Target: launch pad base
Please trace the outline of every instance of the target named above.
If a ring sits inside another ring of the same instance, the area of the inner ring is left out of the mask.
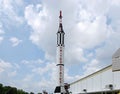
[[[65,90],[64,86],[57,86],[55,89],[54,93],[57,94],[66,94],[66,90]]]

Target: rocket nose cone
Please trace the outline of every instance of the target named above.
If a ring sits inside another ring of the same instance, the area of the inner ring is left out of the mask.
[[[59,18],[62,18],[62,11],[60,9],[60,14]]]

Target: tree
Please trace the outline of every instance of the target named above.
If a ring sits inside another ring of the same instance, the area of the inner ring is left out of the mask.
[[[7,94],[17,94],[17,88],[13,87],[10,87],[6,93]]]
[[[0,94],[29,94],[29,93],[22,90],[18,89],[15,87],[7,86],[3,86],[3,84],[0,84]],[[35,93],[30,93],[33,94]]]
[[[4,87],[2,86],[4,85],[0,84],[0,88]]]
[[[29,94],[29,93],[22,90],[23,89],[18,89],[17,92],[17,94]]]
[[[39,93],[37,94],[41,94],[43,93]]]
[[[11,88],[10,86],[4,86],[3,90],[3,94],[10,94],[8,93]]]
[[[35,94],[32,92],[30,92],[30,94]]]
[[[3,90],[3,86],[4,85],[0,84],[0,93],[2,94]]]

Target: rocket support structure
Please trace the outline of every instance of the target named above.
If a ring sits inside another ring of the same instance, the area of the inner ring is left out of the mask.
[[[62,11],[60,11],[59,22],[59,28],[57,34],[57,60],[58,74],[57,72],[58,76],[57,74],[58,80],[57,78],[58,82],[57,80],[58,84],[57,82],[58,87],[57,85],[54,92],[56,94],[65,94],[66,92],[64,85],[64,36],[65,34],[63,30],[62,21]]]

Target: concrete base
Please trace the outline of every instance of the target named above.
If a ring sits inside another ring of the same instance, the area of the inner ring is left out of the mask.
[[[57,94],[66,94],[66,91],[64,87],[62,86],[57,86],[55,89],[54,93]]]

